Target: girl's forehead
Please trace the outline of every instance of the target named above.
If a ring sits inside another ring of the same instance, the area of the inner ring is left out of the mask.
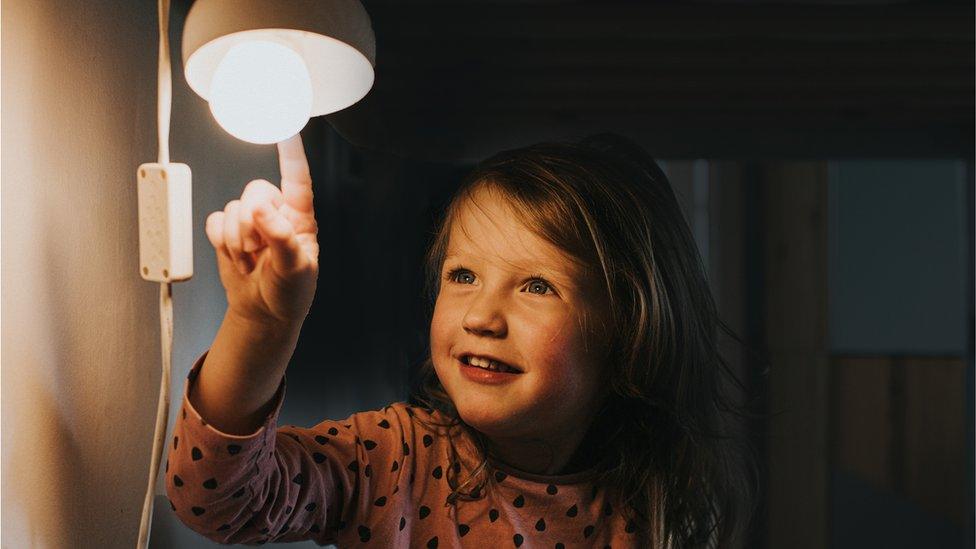
[[[524,224],[511,205],[496,196],[483,194],[472,204],[469,200],[461,204],[451,224],[445,260],[498,262],[503,266],[519,270],[538,271],[566,284],[579,287],[584,282],[581,278],[585,269],[571,256],[534,232]]]

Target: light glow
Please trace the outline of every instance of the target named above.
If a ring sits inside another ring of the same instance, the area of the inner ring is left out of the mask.
[[[257,144],[277,143],[296,135],[310,119],[313,98],[311,79],[305,63],[295,51],[279,43],[263,40],[250,40],[237,44],[229,49],[215,70],[210,86],[209,105],[215,119],[227,132],[242,140]]]

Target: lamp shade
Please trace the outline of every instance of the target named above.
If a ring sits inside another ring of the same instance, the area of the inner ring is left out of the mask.
[[[190,9],[184,24],[182,43],[184,74],[191,89],[209,102],[222,83],[250,92],[253,87],[275,88],[267,81],[280,77],[280,70],[295,65],[301,73],[292,77],[295,84],[278,84],[279,89],[299,89],[311,85],[310,109],[306,94],[298,93],[310,116],[329,114],[343,109],[359,101],[371,88],[374,80],[375,38],[368,13],[358,0],[197,0]],[[246,44],[264,44],[263,50],[276,55],[267,58],[275,70],[266,77],[258,75],[253,82],[258,86],[248,86],[233,78],[222,78],[232,65],[247,65],[239,60],[246,53]],[[298,65],[288,57],[291,53],[275,46],[283,46],[297,54]],[[211,102],[212,110],[223,126],[215,105]],[[302,63],[307,72],[301,70]]]

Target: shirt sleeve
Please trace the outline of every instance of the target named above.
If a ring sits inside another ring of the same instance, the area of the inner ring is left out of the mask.
[[[388,495],[409,493],[400,478],[405,468],[414,431],[408,414],[401,406],[387,406],[381,410],[354,413],[345,420],[326,420],[311,428],[288,426],[275,429],[286,389],[286,377],[282,380],[271,411],[254,434],[243,436],[224,433],[208,424],[191,405],[188,397],[207,353],[202,354],[189,372],[166,463],[166,491],[175,514],[187,527],[213,541],[224,544],[255,544],[311,540],[321,545],[336,543],[340,532],[348,523],[366,521],[383,511]]]

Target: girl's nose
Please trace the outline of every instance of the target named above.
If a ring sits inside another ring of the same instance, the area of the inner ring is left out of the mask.
[[[462,320],[462,325],[465,331],[476,335],[496,337],[501,337],[505,335],[506,329],[506,324],[502,313],[497,304],[488,299],[476,298]]]

